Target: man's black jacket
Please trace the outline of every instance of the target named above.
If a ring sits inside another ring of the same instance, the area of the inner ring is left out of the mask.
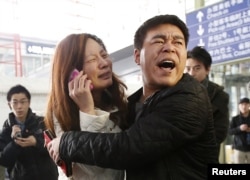
[[[216,142],[210,101],[204,86],[189,76],[186,73],[176,86],[163,89],[147,99],[143,105],[140,115],[136,118],[135,106],[142,94],[141,89],[129,98],[129,112],[130,128],[120,133],[109,134],[107,133],[73,132],[67,132],[62,135],[59,150],[60,156],[63,160],[84,163],[109,168],[122,169],[126,169],[127,180],[167,179],[170,180],[189,180],[207,179],[207,165],[210,163],[218,163],[217,157]]]
[[[25,127],[22,131],[22,134],[25,138],[32,134],[36,139],[37,143],[35,147],[22,147],[16,144],[12,138],[11,139],[12,126],[16,124],[15,117],[14,113],[10,113],[8,119],[4,122],[2,130],[0,134],[0,165],[7,167],[9,171],[10,175],[10,179],[17,180],[57,180],[58,174],[57,167],[50,157],[47,150],[44,146],[43,130],[45,129],[43,118],[33,113],[30,108],[25,123]]]
[[[240,125],[244,124],[248,124],[249,128],[250,126],[250,115],[246,116],[248,117],[243,117],[241,113],[233,117],[230,123],[229,132],[230,135],[233,135],[233,149],[240,150],[240,151],[249,152],[250,150],[250,144],[247,143],[247,132],[245,131],[241,131],[240,129]]]

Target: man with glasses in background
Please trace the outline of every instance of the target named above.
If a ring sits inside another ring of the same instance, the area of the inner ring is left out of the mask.
[[[33,113],[30,107],[31,99],[31,94],[24,86],[20,85],[12,86],[7,93],[7,99],[11,112],[8,118],[4,123],[0,135],[0,165],[1,165],[7,168],[8,174],[10,179],[29,180],[45,180],[57,180],[58,176],[57,168],[55,164],[50,157],[44,145],[43,131],[45,131],[44,118]]]
[[[205,48],[198,46],[196,46],[191,50],[187,52],[187,57],[186,66],[184,72],[189,74],[192,76],[202,84],[206,87],[212,105],[214,122],[215,131],[218,148],[218,156],[219,158],[220,148],[220,144],[226,139],[228,131],[229,125],[229,94],[224,91],[224,87],[221,86],[209,80],[209,74],[211,69],[212,59],[212,58],[209,53]]]

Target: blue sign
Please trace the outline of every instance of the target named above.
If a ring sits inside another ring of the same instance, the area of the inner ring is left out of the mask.
[[[189,29],[190,35],[190,39],[188,45],[188,50],[190,50],[196,46],[203,46],[211,55],[213,60],[213,64],[247,58],[250,57],[250,0],[228,0],[191,12],[186,15],[186,22]]]

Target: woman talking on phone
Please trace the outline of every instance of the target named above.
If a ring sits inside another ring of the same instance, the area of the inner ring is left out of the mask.
[[[63,132],[72,130],[100,132],[118,132],[126,128],[125,116],[127,103],[125,94],[126,86],[112,71],[112,62],[105,46],[101,39],[96,36],[91,34],[84,33],[82,34],[73,34],[69,35],[59,42],[56,48],[52,64],[51,90],[49,96],[45,120],[47,128],[53,132],[56,136],[60,136]],[[88,179],[95,180],[99,179],[120,180],[124,179],[124,171],[103,168],[77,163],[72,163],[72,179]]]

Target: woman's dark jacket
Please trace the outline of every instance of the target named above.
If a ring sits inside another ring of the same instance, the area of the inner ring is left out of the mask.
[[[25,123],[25,129],[22,130],[22,137],[27,137],[32,134],[36,139],[37,143],[36,146],[28,147],[22,147],[16,144],[12,138],[11,139],[12,126],[16,124],[15,115],[12,113],[9,114],[9,118],[4,122],[2,130],[0,134],[0,165],[7,167],[10,174],[10,179],[13,180],[58,180],[58,172],[57,167],[50,157],[47,150],[44,146],[43,129],[44,131],[45,125],[44,127],[43,117],[38,116],[33,113],[30,108]]]
[[[207,179],[207,165],[210,163],[218,163],[215,134],[214,130],[211,105],[205,87],[188,75],[184,75],[182,79],[173,87],[162,89],[146,100],[136,119],[135,106],[142,94],[142,88],[129,98],[129,112],[130,128],[120,133],[108,134],[108,133],[72,132],[67,132],[62,135],[59,150],[60,156],[63,160],[83,163],[109,168],[126,169],[126,175],[128,180],[166,180],[194,180]]]
[[[233,140],[233,149],[234,149],[246,152],[248,151],[249,153],[250,149],[250,144],[247,144],[247,140],[246,135],[247,137],[247,132],[243,131],[240,130],[240,125],[244,124],[248,124],[249,128],[250,126],[250,115],[247,116],[249,117],[244,117],[240,114],[236,115],[237,116],[232,117],[232,119],[230,123],[229,132],[230,135],[234,135]]]

